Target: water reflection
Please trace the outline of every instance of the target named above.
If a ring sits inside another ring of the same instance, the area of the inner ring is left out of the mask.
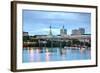
[[[29,56],[30,58],[29,57],[31,63],[32,62],[34,61],[34,52],[33,48],[29,48]]]
[[[33,47],[25,47],[27,48],[23,48],[23,55],[22,56],[23,60],[22,58],[23,62],[38,62],[51,61],[55,61],[70,60],[80,60],[87,59],[91,59],[91,52],[89,49],[85,49],[84,48],[82,49],[83,48],[79,49],[63,48],[47,48],[41,47],[43,48]]]
[[[48,48],[46,48],[46,54],[45,52],[46,56],[46,61],[50,61],[51,51],[50,53]]]

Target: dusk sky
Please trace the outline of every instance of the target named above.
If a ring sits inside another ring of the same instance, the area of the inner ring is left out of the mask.
[[[54,11],[43,11],[27,10],[23,10],[23,17],[22,15],[23,19],[23,30],[24,32],[28,32],[30,36],[31,35],[48,35],[49,33],[50,28],[49,30],[49,28],[51,24],[52,30],[53,35],[58,35],[60,34],[60,30],[63,26],[63,24],[66,30],[67,28],[67,34],[69,35],[71,34],[73,29],[75,29],[84,28],[85,30],[85,34],[90,34],[91,32],[91,14],[89,13],[84,13],[68,12],[64,12],[56,11],[58,12]]]

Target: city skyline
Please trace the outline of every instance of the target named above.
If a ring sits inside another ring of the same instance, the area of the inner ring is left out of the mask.
[[[53,36],[54,35],[59,35],[60,33],[60,29],[64,28],[63,27],[63,25],[66,30],[67,30],[67,34],[69,35],[71,34],[73,29],[75,29],[84,28],[86,33],[84,34],[90,34],[91,32],[91,28],[90,30],[91,24],[90,25],[91,20],[90,17],[91,19],[91,14],[89,13],[84,13],[68,12],[62,12],[46,11],[41,11],[27,10],[23,10],[23,31],[28,32],[30,36],[31,35],[48,35],[49,33],[50,28],[49,27],[51,26]]]

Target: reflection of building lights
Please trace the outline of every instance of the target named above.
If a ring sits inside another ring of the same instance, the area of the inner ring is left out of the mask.
[[[36,51],[36,59],[39,63],[40,59],[40,49],[37,48]]]
[[[28,51],[27,49],[28,53],[30,53],[31,48],[29,47],[27,47]]]
[[[61,57],[62,60],[65,60],[66,58],[65,54],[64,56],[63,54]]]
[[[63,47],[60,51],[62,61],[63,60],[67,59],[66,58],[65,55],[66,57],[66,49],[63,49]]]
[[[29,52],[29,61],[31,62],[38,61],[36,62],[40,61],[40,49],[36,48],[37,49],[33,48],[29,48],[28,52],[29,50],[28,54]]]
[[[81,54],[82,53],[84,52],[86,48],[82,47],[80,49]]]
[[[33,62],[34,60],[34,50],[32,48],[29,52],[30,60],[30,62]]]
[[[50,53],[47,47],[46,49],[46,61],[50,61]]]

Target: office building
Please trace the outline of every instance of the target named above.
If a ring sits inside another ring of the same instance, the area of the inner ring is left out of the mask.
[[[79,30],[82,36],[82,34],[85,34],[85,29],[83,28],[79,28]]]

